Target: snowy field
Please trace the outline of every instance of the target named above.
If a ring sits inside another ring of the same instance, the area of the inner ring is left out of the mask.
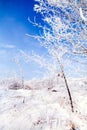
[[[62,77],[58,79],[51,80],[53,79],[35,80],[27,81],[25,82],[25,86],[23,89],[19,84],[19,88],[15,89],[14,90],[13,84],[18,81],[11,79],[1,80],[0,83],[0,130],[70,130],[72,122],[73,123],[74,123],[76,127],[76,130],[87,130],[87,79],[68,79],[68,83],[70,87],[70,89],[72,93],[73,100],[75,111],[74,113],[71,113],[68,96]]]

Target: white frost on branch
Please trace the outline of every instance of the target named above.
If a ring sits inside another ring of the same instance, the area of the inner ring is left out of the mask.
[[[52,75],[56,75],[58,71],[57,65],[56,64],[54,60],[53,62],[52,58],[51,60],[49,56],[48,59],[49,57],[48,61],[45,57],[35,53],[35,52],[32,51],[32,54],[27,53],[22,50],[20,50],[20,53],[22,57],[23,60],[24,58],[24,61],[28,63],[33,62],[39,65],[39,68],[43,68],[46,69],[47,73],[49,74],[50,73]],[[47,57],[47,56],[46,55],[46,57]]]
[[[85,21],[87,21],[87,17],[84,16],[82,10],[82,8],[79,8],[81,18]]]

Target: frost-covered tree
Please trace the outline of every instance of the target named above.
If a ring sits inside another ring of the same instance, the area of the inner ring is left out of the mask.
[[[23,89],[24,87],[24,79],[23,70],[20,63],[19,59],[17,57],[13,57],[15,58],[13,59],[16,64],[17,64],[19,71],[21,79],[21,85]]]
[[[64,55],[66,59],[68,55],[69,60],[73,55],[75,57],[76,55],[85,57],[86,55],[87,57],[87,9],[86,11],[87,7],[86,0],[83,1],[79,0],[35,0],[36,2],[35,6],[34,7],[34,11],[36,11],[36,13],[40,13],[40,14],[42,17],[42,22],[40,23],[37,22],[35,17],[33,24],[38,27],[39,27],[41,31],[40,35],[36,36],[33,37],[37,38],[40,41],[41,45],[42,45],[48,49],[49,54],[57,60],[61,69],[65,82],[69,96],[72,112],[74,111],[73,106],[72,99],[66,77],[65,75],[63,66],[62,62],[64,59]]]

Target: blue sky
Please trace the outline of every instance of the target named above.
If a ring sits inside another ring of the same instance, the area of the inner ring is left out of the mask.
[[[25,35],[26,34],[37,34],[38,30],[37,28],[33,27],[33,25],[28,22],[28,18],[29,16],[32,21],[35,15],[36,16],[35,12],[33,11],[34,1],[32,0],[0,0],[0,77],[3,78],[7,76],[12,76],[16,73],[20,73],[19,70],[18,66],[14,61],[14,57],[18,55],[19,54],[19,50],[22,50],[29,53],[30,52],[33,50],[37,53],[42,54],[44,53],[44,48],[39,45],[38,41]],[[27,64],[20,61],[21,67],[22,67],[25,78],[29,78],[38,77],[38,76],[35,71],[39,69],[39,66],[32,63],[31,64]]]
[[[34,4],[34,0],[0,0],[0,78],[11,77],[12,75],[12,77],[16,75],[20,76],[20,73],[19,66],[15,63],[14,58],[16,57],[19,59],[21,59],[20,62],[21,67],[23,71],[23,74],[26,80],[27,79],[42,77],[44,74],[45,69],[41,69],[39,65],[32,62],[31,63],[27,63],[23,61],[21,56],[19,53],[20,50],[22,50],[27,53],[30,53],[31,55],[32,49],[36,53],[40,55],[45,55],[45,58],[47,54],[48,54],[46,49],[43,47],[41,47],[37,40],[34,39],[25,35],[26,34],[32,34],[34,35],[38,33],[38,28],[34,27],[28,20],[28,18],[29,16],[32,21],[35,15],[36,17],[37,15],[33,10]],[[70,72],[73,69],[77,69],[80,65],[76,64],[78,63],[73,64],[71,63],[72,64]],[[38,20],[40,23],[41,19],[40,15],[38,15],[38,16]],[[86,68],[87,66],[81,65],[83,69],[86,70]],[[70,65],[68,64],[65,66],[67,67]],[[66,61],[65,59],[65,63],[66,65]],[[85,71],[85,75],[86,75],[86,71]],[[74,67],[75,65],[76,67],[76,68]],[[76,74],[75,77],[77,76]]]

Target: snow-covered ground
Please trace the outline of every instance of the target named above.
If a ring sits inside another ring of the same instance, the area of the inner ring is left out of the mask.
[[[70,130],[71,126],[73,122],[77,128],[76,130],[87,130],[87,83],[87,79],[68,79],[68,83],[70,87],[70,89],[72,93],[73,100],[75,111],[74,113],[71,112],[69,102],[68,95],[62,78],[58,78],[60,79],[53,79],[55,80],[50,79],[36,80],[26,81],[25,84],[25,89],[21,87],[19,88],[21,89],[14,90],[16,89],[12,89],[12,82],[14,85],[15,80],[11,79],[0,81],[0,130]]]

